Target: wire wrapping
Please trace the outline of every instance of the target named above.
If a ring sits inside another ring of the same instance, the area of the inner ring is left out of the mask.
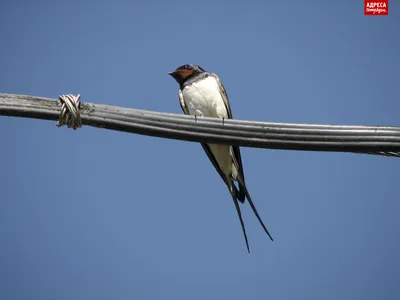
[[[60,115],[58,122],[55,126],[60,127],[65,125],[69,128],[73,128],[75,130],[81,127],[82,123],[79,110],[80,106],[80,95],[75,96],[73,95],[60,95],[59,98],[61,105],[62,105]]]
[[[361,126],[302,124],[261,122],[200,117],[187,116],[178,114],[167,113],[87,103],[81,103],[81,117],[84,125],[152,136],[197,142],[218,143],[261,148],[295,150],[350,152],[400,157],[400,127],[390,126]],[[55,120],[59,118],[61,106],[57,100],[31,96],[4,94],[0,94],[0,115],[34,118],[40,119]]]

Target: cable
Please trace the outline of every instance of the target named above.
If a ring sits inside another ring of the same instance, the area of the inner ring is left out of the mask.
[[[83,125],[159,137],[189,141],[226,144],[261,148],[295,150],[350,152],[400,157],[400,127],[388,126],[359,126],[304,124],[280,123],[247,121],[188,116],[184,115],[158,112],[87,103],[80,103],[80,115]],[[60,102],[54,100],[39,97],[8,94],[0,94],[0,115],[52,120],[58,120],[60,116],[61,106]]]

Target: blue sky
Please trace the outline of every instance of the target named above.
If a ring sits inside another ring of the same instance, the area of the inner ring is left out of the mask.
[[[268,150],[242,148],[242,155],[248,188],[261,215],[276,241],[270,242],[247,205],[242,207],[252,253],[247,253],[236,212],[228,191],[198,144],[84,127],[78,131],[56,127],[56,122],[0,117],[1,156],[0,181],[0,299],[398,299],[400,292],[399,191],[400,159],[354,154]],[[0,92],[57,98],[61,94],[82,94],[82,101],[168,112],[181,113],[177,96],[178,85],[167,73],[182,64],[193,63],[219,75],[227,89],[235,118],[261,121],[369,125],[399,125],[399,3],[390,0],[389,17],[364,17],[362,1],[260,1],[256,2],[176,1],[118,2],[62,1],[3,1],[0,5]]]

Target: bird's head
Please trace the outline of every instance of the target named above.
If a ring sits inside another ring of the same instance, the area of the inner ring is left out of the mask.
[[[201,73],[206,72],[204,69],[197,65],[191,64],[187,64],[179,67],[173,72],[167,73],[170,75],[181,85],[188,79],[196,75]]]

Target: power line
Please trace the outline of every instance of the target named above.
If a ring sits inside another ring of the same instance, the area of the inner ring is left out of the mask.
[[[262,148],[292,150],[323,151],[349,152],[393,156],[400,157],[400,127],[390,126],[358,126],[336,125],[301,124],[264,122],[198,117],[128,108],[88,103],[80,103],[80,115],[83,125],[151,136],[197,142],[215,143]],[[9,94],[0,94],[0,115],[50,120],[58,120],[62,105],[57,100],[39,97]]]

